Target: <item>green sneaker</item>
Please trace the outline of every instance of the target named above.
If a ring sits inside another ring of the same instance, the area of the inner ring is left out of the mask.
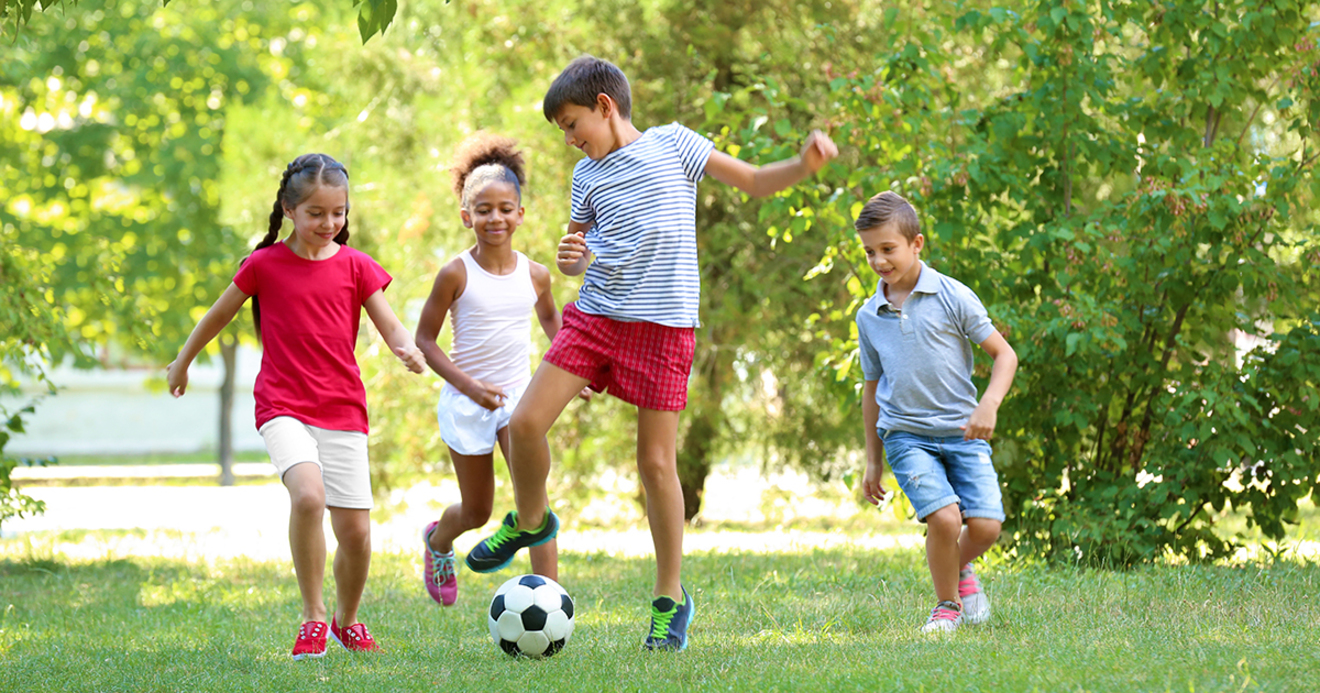
[[[516,511],[509,512],[496,532],[491,536],[478,543],[466,557],[465,562],[472,571],[479,573],[488,573],[497,571],[507,566],[520,549],[545,544],[556,537],[559,525],[556,515],[547,509],[545,519],[539,529],[530,531],[518,531],[517,526],[517,518]]]
[[[686,588],[682,588],[684,602],[676,603],[671,598],[664,596],[654,599],[652,603],[652,612],[651,629],[644,643],[644,649],[651,650],[683,651],[688,645],[687,631],[695,612],[695,604],[693,598],[687,593]]]

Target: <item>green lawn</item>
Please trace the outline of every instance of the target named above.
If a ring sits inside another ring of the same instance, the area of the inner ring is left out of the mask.
[[[680,654],[640,652],[652,567],[648,561],[570,552],[562,557],[563,582],[577,602],[577,630],[565,651],[546,661],[512,660],[489,641],[483,613],[497,584],[527,567],[524,558],[496,576],[463,573],[459,604],[443,611],[424,595],[413,555],[377,554],[362,614],[387,652],[362,656],[334,650],[323,660],[295,663],[286,655],[297,627],[298,598],[289,563],[237,559],[198,564],[150,558],[76,563],[53,558],[33,541],[0,540],[0,691],[503,691],[540,690],[1099,691],[1298,691],[1312,689],[1320,673],[1320,565],[1285,562],[1269,567],[1154,567],[1122,572],[1092,571],[999,561],[982,572],[996,612],[987,625],[964,629],[951,638],[929,638],[916,631],[932,601],[922,554],[915,550],[875,551],[846,548],[787,554],[722,553],[689,555],[684,576],[699,605],[688,651]]]

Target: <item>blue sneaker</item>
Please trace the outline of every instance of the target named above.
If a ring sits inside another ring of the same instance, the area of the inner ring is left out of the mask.
[[[688,645],[687,631],[695,612],[695,604],[693,598],[687,593],[686,588],[682,588],[684,601],[676,604],[670,597],[662,596],[652,600],[652,618],[650,631],[644,642],[644,649],[651,650],[683,651]]]
[[[466,557],[465,562],[472,571],[479,573],[488,573],[497,571],[507,566],[521,549],[545,544],[556,537],[559,525],[557,516],[547,509],[545,519],[540,529],[529,531],[518,531],[517,526],[517,518],[516,511],[509,512],[495,533],[477,544]]]

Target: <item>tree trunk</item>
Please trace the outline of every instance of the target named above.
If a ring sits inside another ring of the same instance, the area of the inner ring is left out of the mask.
[[[684,497],[684,520],[691,521],[701,510],[704,493],[704,484],[712,465],[711,455],[719,439],[725,420],[725,415],[722,408],[723,383],[725,376],[732,368],[731,352],[714,348],[694,364],[697,378],[689,392],[694,395],[689,401],[695,404],[690,411],[691,420],[678,451],[678,474]],[[718,328],[712,331],[711,339],[718,344],[720,332]]]
[[[236,353],[238,342],[236,336],[222,334],[218,340],[224,366],[223,378],[220,391],[219,432],[218,444],[221,486],[233,486],[235,482],[233,470],[233,454],[232,409],[233,405],[236,361]]]
[[[678,473],[684,500],[684,519],[689,522],[697,515],[701,508],[704,494],[704,483],[710,471],[709,453],[718,433],[718,425],[711,419],[719,413],[698,410],[695,415],[684,437],[683,444],[678,454]]]

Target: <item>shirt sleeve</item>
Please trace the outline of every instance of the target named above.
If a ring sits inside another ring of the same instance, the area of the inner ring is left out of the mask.
[[[249,296],[253,296],[257,295],[259,288],[259,274],[257,267],[258,261],[255,252],[244,259],[233,279],[233,283],[245,294]]]
[[[672,136],[686,177],[693,182],[698,182],[705,176],[705,167],[714,146],[711,140],[678,123],[674,123],[670,126]]]
[[[955,302],[959,315],[959,327],[963,334],[973,343],[980,344],[990,337],[996,330],[988,316],[988,312],[976,294],[968,287],[958,283],[956,293],[957,298]]]
[[[392,281],[392,277],[372,258],[365,254],[361,254],[359,262],[359,270],[357,274],[358,294],[359,303],[363,303],[378,290],[384,290]]]
[[[571,204],[570,217],[572,221],[579,223],[590,225],[594,223],[594,210],[587,204],[585,187],[578,174],[579,167],[575,167],[571,185]]]
[[[864,379],[868,381],[879,380],[883,373],[883,367],[878,352],[872,343],[865,328],[862,312],[869,309],[869,302],[862,307],[857,316],[856,321],[858,332],[858,346],[859,358],[863,373]]]

